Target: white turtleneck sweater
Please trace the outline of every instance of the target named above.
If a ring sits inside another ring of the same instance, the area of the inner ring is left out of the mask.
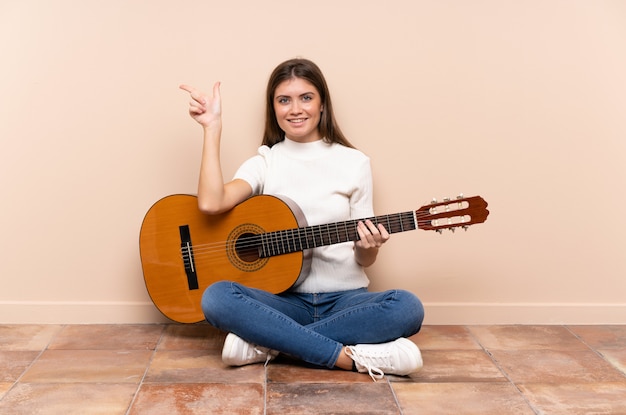
[[[287,139],[271,147],[261,146],[257,154],[243,163],[233,177],[247,181],[251,186],[254,194],[284,195],[296,202],[303,212],[309,225],[317,225],[362,218],[373,216],[372,187],[372,176],[369,158],[358,150],[337,144],[328,144],[321,140],[310,143],[300,143]],[[368,287],[369,281],[362,267],[356,263],[353,250],[354,242],[347,242],[313,249],[310,274],[291,289],[294,291],[308,293],[332,292]]]

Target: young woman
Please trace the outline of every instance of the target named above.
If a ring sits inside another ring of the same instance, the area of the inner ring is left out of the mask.
[[[235,366],[268,361],[280,352],[314,365],[369,373],[375,381],[386,374],[409,375],[422,367],[421,351],[407,337],[419,332],[425,313],[420,300],[409,291],[397,290],[376,293],[367,291],[369,281],[363,269],[374,263],[379,249],[390,237],[384,227],[365,220],[358,223],[359,241],[313,248],[310,274],[287,292],[277,295],[228,281],[228,276],[207,288],[202,298],[202,308],[208,323],[229,333],[225,341],[222,356],[225,363]],[[267,194],[287,196],[301,208],[309,225],[325,224],[373,216],[372,177],[369,158],[354,148],[343,135],[336,122],[326,81],[318,66],[306,59],[293,59],[282,63],[271,74],[267,88],[265,132],[258,153],[242,164],[231,181],[225,183],[220,162],[221,118],[220,84],[216,83],[211,97],[187,85],[180,86],[191,95],[189,114],[203,127],[204,139],[198,191],[199,209],[209,215],[229,210],[252,195]]]

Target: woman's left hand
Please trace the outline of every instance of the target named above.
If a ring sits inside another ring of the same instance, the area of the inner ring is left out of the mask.
[[[357,229],[360,239],[355,242],[356,248],[364,249],[379,248],[391,237],[382,224],[375,225],[371,220],[367,219],[368,220],[358,222]]]

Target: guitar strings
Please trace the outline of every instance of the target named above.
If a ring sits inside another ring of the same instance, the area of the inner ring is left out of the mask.
[[[345,225],[343,230],[333,230],[329,227],[336,224],[322,225],[316,225],[297,228],[273,231],[261,234],[255,234],[248,237],[242,237],[235,241],[221,241],[205,244],[193,245],[194,253],[204,250],[220,250],[231,245],[235,244],[239,241],[249,241],[248,244],[239,242],[240,248],[245,248],[258,245],[259,241],[262,236],[266,238],[265,243],[277,242],[285,238],[294,239],[307,238],[309,239],[317,237],[320,239],[323,235],[331,233],[336,234],[338,231],[344,234],[348,232],[354,233],[354,235],[358,235],[356,224],[363,219],[344,222],[352,224],[349,230]],[[385,222],[393,226],[397,226],[406,222],[398,218]],[[416,229],[413,221],[412,226],[410,230]],[[350,237],[345,242],[354,241]],[[427,221],[422,221],[422,223],[427,223]],[[377,222],[382,224],[382,221]]]
[[[325,241],[323,236],[329,234],[328,225],[316,225],[304,227],[270,232],[242,237],[236,240],[229,240],[195,245],[191,245],[195,263],[199,260],[217,253],[223,254],[225,250],[227,251],[237,249],[241,251],[246,249],[257,248],[264,244],[267,245],[278,244],[277,250],[286,252],[278,252],[278,254],[282,254],[300,251],[304,249],[308,249],[333,244],[339,242],[332,242],[329,236]],[[418,218],[428,217],[431,215],[426,212],[416,212],[417,223],[414,220],[410,230],[417,229],[420,225],[429,224],[431,220],[421,220]],[[351,230],[346,229],[340,231],[348,236],[347,232],[352,231],[353,234],[358,235],[356,228],[356,224],[361,220],[348,221],[344,223],[350,223]],[[394,218],[385,222],[392,227],[397,226],[402,226],[403,222],[402,218]],[[189,252],[185,249],[181,248],[182,259],[189,262]],[[343,242],[355,241],[351,237]],[[303,249],[294,249],[298,244]],[[299,244],[295,243],[296,240],[302,241]],[[315,244],[318,240],[322,242],[321,244]],[[309,246],[309,241],[315,246]],[[413,216],[413,212],[404,212],[409,213]],[[380,224],[384,221],[376,221]],[[327,239],[328,244],[324,243]],[[302,246],[306,243],[306,247]]]

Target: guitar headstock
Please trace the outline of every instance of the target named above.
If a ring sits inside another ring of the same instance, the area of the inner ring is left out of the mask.
[[[454,199],[447,198],[440,202],[434,200],[429,204],[423,206],[416,211],[416,216],[418,223],[418,228],[424,230],[434,230],[440,233],[445,229],[449,229],[452,231],[459,227],[466,229],[471,225],[485,222],[490,212],[486,209],[488,204],[482,197],[478,196],[465,198],[461,195]]]

